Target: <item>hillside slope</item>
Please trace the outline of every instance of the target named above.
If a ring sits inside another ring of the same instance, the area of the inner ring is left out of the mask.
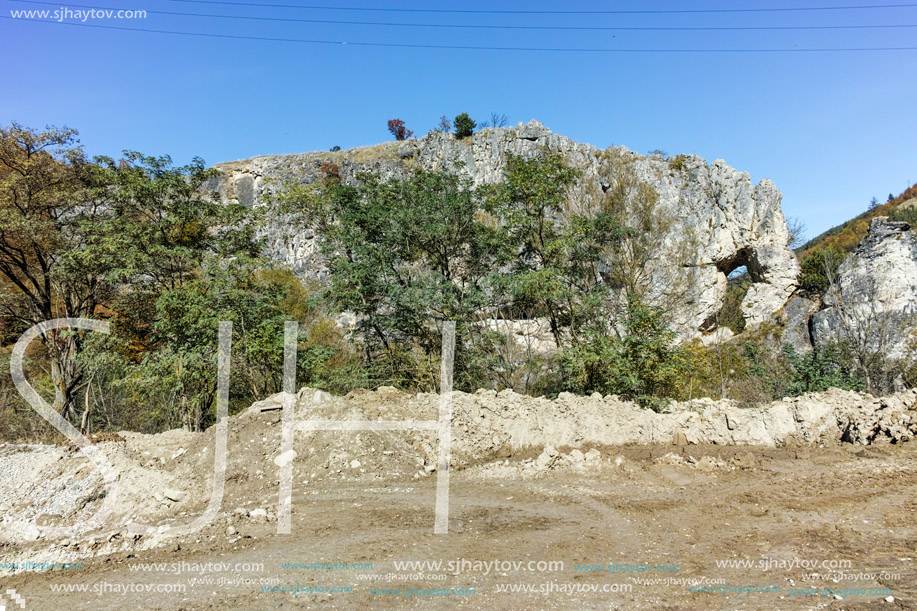
[[[801,258],[805,258],[808,254],[818,248],[832,246],[844,253],[850,253],[866,235],[872,218],[883,216],[888,216],[892,220],[903,220],[914,224],[914,218],[917,214],[917,185],[913,185],[893,199],[861,214],[824,232],[801,246],[797,251]]]

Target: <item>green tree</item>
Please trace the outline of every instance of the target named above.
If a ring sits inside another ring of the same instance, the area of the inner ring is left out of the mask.
[[[784,352],[792,367],[792,374],[789,395],[794,396],[810,392],[819,392],[834,388],[849,390],[862,390],[865,385],[862,379],[854,374],[849,359],[845,358],[842,348],[837,344],[830,344],[826,346],[815,346],[811,351],[800,355],[789,345],[784,346]]]
[[[844,254],[833,246],[828,245],[816,248],[801,261],[801,270],[799,282],[799,287],[813,295],[824,295],[828,290],[832,280],[836,274],[838,269],[845,258]]]
[[[282,348],[281,290],[256,279],[261,245],[254,237],[255,227],[252,212],[240,205],[223,205],[205,191],[206,183],[217,174],[196,157],[189,166],[174,166],[169,157],[151,157],[128,151],[120,161],[102,157],[96,159],[96,170],[101,178],[109,214],[87,232],[80,256],[87,262],[104,263],[109,282],[118,289],[107,302],[113,329],[110,340],[93,342],[94,352],[85,357],[95,375],[106,376],[138,404],[141,397],[151,397],[149,419],[161,426],[181,426],[197,430],[207,423],[216,390],[216,358],[218,321],[234,320],[234,386],[245,385],[244,397],[256,399],[277,386],[268,381],[277,369]],[[115,352],[124,360],[121,364],[99,354]]]
[[[285,208],[303,212],[317,227],[322,238],[321,246],[331,273],[327,298],[337,310],[354,312],[358,317],[357,330],[365,345],[367,360],[374,365],[383,365],[380,376],[389,383],[418,384],[433,389],[437,377],[440,334],[431,321],[456,320],[460,340],[457,347],[456,380],[460,383],[467,374],[468,363],[462,348],[468,344],[476,322],[494,307],[492,284],[494,272],[509,259],[509,252],[500,228],[480,219],[477,196],[469,181],[453,175],[417,170],[403,180],[382,181],[373,174],[361,174],[358,185],[349,185],[330,178],[314,188],[293,189],[286,198]],[[422,356],[419,362],[410,352],[415,346]]]
[[[607,260],[621,242],[655,226],[650,222],[622,228],[616,208],[629,193],[645,194],[635,186],[586,210],[569,196],[580,174],[561,155],[545,152],[530,159],[508,155],[503,183],[477,189],[458,176],[416,170],[401,181],[383,181],[373,174],[363,174],[351,185],[332,175],[313,185],[289,189],[279,210],[299,213],[314,226],[330,271],[330,283],[325,297],[336,311],[353,311],[369,371],[376,382],[434,389],[440,336],[434,321],[453,320],[458,323],[456,382],[458,388],[475,389],[488,381],[495,386],[511,383],[518,370],[528,389],[614,392],[657,409],[670,397],[678,396],[678,383],[688,365],[661,308],[648,305],[636,291],[628,294],[611,282]],[[555,362],[563,377],[551,386],[547,378],[531,384],[531,375],[548,364],[526,355],[521,364],[491,323],[519,319],[547,321],[559,351]]]
[[[115,332],[109,343],[93,338],[89,344],[116,346],[120,357],[128,362],[141,362],[151,350],[187,350],[189,342],[177,344],[162,332],[165,299],[177,304],[186,297],[189,312],[200,295],[193,290],[209,275],[204,268],[222,260],[222,266],[250,272],[259,249],[249,211],[241,206],[222,206],[206,194],[205,183],[217,174],[197,158],[188,166],[174,167],[169,157],[149,157],[129,151],[119,160],[101,157],[88,161],[78,147],[75,130],[50,128],[42,133],[16,125],[0,130],[0,273],[5,281],[0,304],[6,319],[24,327],[57,317],[110,318]],[[81,358],[86,342],[98,334],[64,331],[43,335],[55,395],[54,408],[76,423],[81,402],[87,423],[88,393],[80,403],[76,396],[102,374],[90,366],[102,363],[98,358]],[[118,369],[111,359],[104,361],[109,373]],[[244,303],[238,290],[230,303]],[[212,338],[200,334],[190,338],[205,342]],[[207,318],[199,311],[196,320]],[[190,319],[183,322],[191,330]]]
[[[467,113],[462,113],[456,116],[453,124],[454,126],[456,138],[461,139],[471,136],[477,125],[475,121],[471,119]]]
[[[676,344],[675,333],[666,326],[661,309],[645,305],[634,294],[628,300],[623,336],[620,340],[611,335],[593,332],[563,352],[560,359],[564,378],[562,386],[569,391],[581,393],[600,392],[604,394],[615,394],[638,402],[643,406],[657,410],[664,406],[668,399],[678,396],[678,385],[689,365],[683,349]]]
[[[275,286],[258,283],[249,269],[213,262],[203,276],[161,293],[157,299],[149,336],[150,345],[138,362],[127,369],[126,387],[137,400],[140,396],[160,398],[154,404],[160,411],[155,416],[161,425],[169,427],[181,426],[198,431],[211,422],[216,391],[216,371],[219,321],[233,321],[233,372],[232,395],[243,397],[245,404],[279,390],[278,382],[282,364],[285,315],[279,307],[283,296]]]
[[[510,272],[501,278],[511,317],[546,317],[558,347],[563,345],[569,336],[575,339],[586,325],[602,325],[605,321],[602,311],[609,294],[607,285],[602,278],[603,255],[608,245],[621,239],[622,231],[614,211],[609,207],[585,213],[576,212],[571,204],[569,190],[581,173],[569,166],[561,155],[547,152],[531,160],[508,154],[505,171],[505,182],[492,188],[486,199],[486,210],[493,215],[504,229],[515,254]]]
[[[97,188],[95,169],[79,147],[76,130],[52,127],[40,132],[14,124],[0,129],[0,275],[4,281],[0,288],[0,307],[6,320],[22,330],[40,322],[63,317],[91,317],[113,289],[109,279],[112,261],[91,261],[82,254],[88,239],[111,214]],[[46,349],[55,396],[52,406],[73,421],[77,411],[76,395],[86,373],[75,361],[84,333],[62,330],[48,333],[40,337]]]

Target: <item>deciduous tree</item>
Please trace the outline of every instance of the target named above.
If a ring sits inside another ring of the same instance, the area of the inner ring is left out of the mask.
[[[388,129],[397,141],[403,141],[413,136],[413,131],[406,128],[403,120],[397,119],[388,120]]]

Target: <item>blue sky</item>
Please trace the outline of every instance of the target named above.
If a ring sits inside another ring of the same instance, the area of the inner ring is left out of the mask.
[[[182,163],[197,155],[212,163],[258,155],[353,147],[387,140],[386,121],[397,116],[420,135],[435,126],[440,116],[467,112],[479,120],[494,111],[507,114],[512,123],[536,118],[558,133],[599,146],[625,145],[642,153],[654,148],[724,160],[758,180],[770,177],[784,193],[784,213],[803,219],[811,236],[864,210],[873,195],[882,201],[917,181],[917,51],[782,53],[658,53],[471,50],[358,46],[353,43],[559,48],[644,49],[727,49],[917,47],[917,28],[813,30],[594,31],[446,28],[338,24],[163,15],[153,11],[248,17],[454,25],[637,27],[721,27],[917,25],[917,7],[845,10],[664,14],[504,14],[391,12],[245,6],[168,0],[82,0],[77,4],[34,4],[1,0],[2,11],[94,7],[147,9],[146,20],[88,20],[86,24],[239,36],[345,41],[351,44],[314,44],[177,35],[0,19],[0,47],[3,51],[0,120],[36,127],[65,124],[79,129],[88,153],[116,155],[124,148],[171,156]],[[437,3],[398,1],[260,0],[264,3],[360,7],[496,10],[637,10],[864,6],[907,2],[856,0],[759,0],[743,3],[709,0],[550,3],[541,1]]]

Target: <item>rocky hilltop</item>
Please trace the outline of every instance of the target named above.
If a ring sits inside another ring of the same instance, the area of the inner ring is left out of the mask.
[[[654,215],[667,220],[654,246],[657,256],[646,265],[655,299],[670,307],[675,327],[685,339],[713,331],[727,290],[727,275],[741,267],[746,267],[753,282],[740,307],[748,325],[760,324],[782,309],[795,291],[799,267],[794,253],[788,248],[788,229],[780,206],[782,194],[769,179],[753,184],[748,174],[732,168],[721,159],[709,164],[699,156],[687,155],[666,158],[661,155],[644,156],[620,146],[602,150],[557,134],[535,121],[509,128],[484,129],[461,141],[452,135],[434,132],[417,139],[343,151],[267,156],[216,165],[223,175],[210,186],[225,200],[252,206],[263,205],[288,184],[308,184],[319,178],[324,161],[336,164],[344,181],[353,181],[360,171],[373,171],[385,178],[397,178],[414,168],[463,173],[477,185],[501,181],[506,158],[509,153],[531,158],[544,149],[561,153],[571,165],[584,173],[571,194],[574,205],[586,209],[596,204],[625,169],[650,186],[658,195]],[[309,231],[293,231],[279,218],[274,218],[267,232],[270,254],[304,276],[322,276],[322,267],[315,235]]]

